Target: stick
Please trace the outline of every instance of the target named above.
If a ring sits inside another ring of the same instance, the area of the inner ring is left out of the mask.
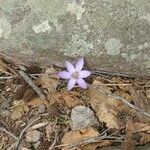
[[[110,136],[105,135],[103,136],[98,136],[90,138],[83,139],[72,143],[59,145],[55,146],[56,147],[66,147],[67,145],[68,148],[72,148],[77,147],[84,144],[98,143],[99,142],[102,140],[113,140],[118,142],[122,142],[123,138],[124,137],[120,137]]]
[[[142,114],[148,117],[150,117],[150,114],[141,110],[141,109],[132,104],[125,99],[119,96],[116,96],[112,94],[107,93],[97,88],[95,88],[99,90],[97,91],[99,91],[103,94],[109,97],[112,97],[123,102],[125,104],[134,109],[138,111]]]
[[[42,100],[45,100],[46,98],[44,94],[43,94],[41,90],[32,80],[24,71],[20,70],[18,71],[21,77],[29,84],[38,95]]]
[[[14,134],[10,132],[6,129],[4,127],[0,127],[0,130],[4,132],[12,137],[16,140],[18,140],[18,137],[14,135]]]
[[[22,137],[28,128],[35,122],[41,118],[42,117],[39,117],[37,118],[27,125],[20,133],[20,135],[18,141],[16,143],[16,149],[18,149],[20,142],[22,138]]]
[[[39,117],[35,119],[26,126],[20,133],[19,139],[17,136],[16,141],[10,148],[7,149],[10,150],[14,147],[16,147],[16,150],[17,150],[20,144],[20,142],[22,138],[22,137],[28,128],[34,123],[42,117]]]

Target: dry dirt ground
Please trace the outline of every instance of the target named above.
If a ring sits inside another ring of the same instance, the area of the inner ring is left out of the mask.
[[[122,76],[117,76],[113,73],[109,73],[93,72],[92,75],[85,80],[89,84],[89,88],[85,90],[76,87],[71,91],[67,91],[66,84],[67,82],[58,78],[56,73],[64,69],[54,66],[50,66],[46,68],[40,68],[38,65],[32,64],[28,66],[10,58],[4,57],[0,57],[0,150],[50,150],[77,150],[116,149],[130,150],[141,149],[150,149],[147,144],[150,142],[150,81],[149,79],[129,77],[121,75]],[[84,115],[80,111],[81,115],[75,112],[75,119],[72,118],[74,108],[84,108],[91,111],[96,120],[95,123],[89,121],[93,116],[88,117],[90,111],[86,111]],[[82,117],[85,118],[85,122],[79,121]]]

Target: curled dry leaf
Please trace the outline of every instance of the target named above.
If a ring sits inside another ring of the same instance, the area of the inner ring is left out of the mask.
[[[99,120],[99,121],[103,122],[107,122],[106,123],[109,128],[118,128],[119,126],[119,124],[116,117],[117,115],[117,113],[114,108],[120,105],[120,102],[117,101],[113,99],[110,100],[107,96],[103,95],[102,93],[98,91],[98,89],[102,89],[102,91],[109,93],[111,93],[110,89],[106,86],[98,86],[100,87],[93,89],[91,86],[90,91],[91,98],[90,102],[93,109],[94,109]],[[93,84],[94,86],[102,83],[99,83],[101,82],[96,81],[95,80]]]
[[[24,101],[20,100],[22,101],[16,101],[14,102],[14,106],[12,108],[11,118],[14,120],[20,119],[24,114],[24,113],[28,112],[29,109],[28,108]]]
[[[90,138],[95,137],[99,135],[98,131],[96,131],[96,130],[92,128],[87,128],[89,129],[79,130],[71,131],[65,134],[62,140],[62,143],[65,145],[73,143],[80,142],[82,140],[87,139],[85,138]],[[67,147],[63,147],[62,150],[74,150],[74,148],[70,148],[66,146]]]
[[[147,123],[145,124],[138,122],[128,122],[127,127],[127,133],[133,136],[136,141],[136,144],[138,144],[142,145],[150,142],[150,124]]]
[[[74,150],[76,147],[76,149],[85,150],[96,150],[98,146],[99,147],[107,146],[112,144],[113,143],[107,140],[102,140],[96,143],[91,141],[93,140],[92,139],[99,136],[99,135],[98,131],[91,127],[92,128],[89,128],[81,130],[77,130],[71,131],[65,134],[62,140],[63,145],[62,150]],[[89,142],[85,142],[85,144],[83,141],[88,139]]]
[[[32,101],[27,104],[29,106],[33,108],[39,107],[44,104],[46,106],[48,106],[48,102],[45,100],[43,100],[39,98],[34,98]]]
[[[46,89],[48,93],[47,92],[47,97],[51,104],[52,103],[53,105],[54,102],[52,98],[51,98],[53,93],[55,92],[57,87],[59,83],[59,80],[57,76],[55,75],[42,75],[44,76],[40,76],[39,81],[42,86],[42,88]],[[53,71],[55,72],[55,70],[52,71],[52,70],[48,71],[50,70],[46,70],[45,73],[47,74],[48,73],[52,74]]]
[[[111,128],[117,128],[117,130],[120,126],[124,125],[125,120],[120,121],[118,117],[117,117],[120,112],[122,112],[126,114],[127,115],[134,112],[131,111],[130,113],[130,108],[126,107],[122,102],[112,97],[109,97],[105,95],[101,92],[100,91],[106,92],[107,93],[112,94],[111,90],[108,86],[104,85],[100,86],[98,86],[102,84],[102,83],[98,81],[94,81],[93,83],[93,87],[92,86],[89,90],[90,92],[91,98],[90,102],[93,109],[94,109],[99,120],[99,121],[104,122],[105,122],[108,127]],[[94,87],[98,87],[96,88],[92,88]],[[124,119],[126,118],[121,118]]]
[[[132,132],[130,133],[143,132],[150,133],[150,124],[148,123],[144,124],[144,123],[137,122],[133,122],[133,123],[128,124],[128,131]]]
[[[150,142],[150,134],[148,134],[141,132],[143,133],[139,133],[141,137],[142,136],[141,140],[140,138],[140,143],[138,143],[142,145]]]
[[[57,93],[54,98],[57,103],[66,105],[68,108],[72,108],[76,106],[76,105],[80,105],[84,103],[78,98],[76,97],[78,96],[77,93],[73,92],[63,91],[64,92]]]

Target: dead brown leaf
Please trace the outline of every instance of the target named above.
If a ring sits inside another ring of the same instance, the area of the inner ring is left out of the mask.
[[[27,106],[23,100],[19,101],[15,101],[14,103],[14,106],[12,108],[11,118],[14,120],[20,119],[24,114],[25,113],[29,111],[27,110],[29,110]]]
[[[95,137],[99,135],[98,131],[94,130],[96,129],[90,128],[88,129],[81,131],[83,130],[79,130],[71,131],[65,134],[62,140],[62,142],[64,145],[78,142],[79,140],[79,143],[82,139],[83,140],[87,138],[90,138]],[[66,146],[67,147],[63,147],[62,150],[74,150],[74,148],[69,148]],[[93,147],[95,147],[95,145],[93,146],[92,144],[90,148],[94,150]],[[84,148],[86,148],[85,146]],[[82,148],[81,150],[83,150]]]
[[[101,141],[98,143],[94,143],[86,145],[81,147],[80,150],[96,150],[98,148],[108,146],[112,144],[113,143],[107,140],[103,140],[105,141]]]
[[[32,101],[27,104],[29,106],[33,108],[39,107],[43,104],[47,106],[48,106],[48,102],[45,100],[43,100],[39,98],[34,98]]]
[[[140,138],[140,143],[138,143],[142,145],[150,142],[150,134],[147,134],[142,132],[141,134],[140,132],[140,136],[142,136],[141,140]]]
[[[56,77],[51,77],[47,75],[43,76],[40,77],[40,82],[43,88],[47,89],[49,93],[50,91],[50,93],[54,91],[55,91],[58,85],[59,81]]]
[[[62,91],[64,92],[57,93],[54,98],[57,103],[65,105],[69,108],[72,108],[76,106],[76,105],[80,105],[84,103],[78,98],[77,97],[78,93],[72,92]]]
[[[130,133],[143,132],[150,133],[150,124],[149,123],[143,124],[145,123],[135,122],[130,123],[129,121],[128,126],[128,130]]]
[[[140,144],[142,145],[147,143],[150,142],[150,125],[149,123],[143,124],[145,123],[135,122],[129,121],[131,122],[128,122],[127,128],[127,132],[130,136],[134,137],[135,141],[136,139],[136,144]]]
[[[134,87],[130,87],[131,94],[133,98],[136,108],[137,107],[144,112],[150,113],[150,101],[145,95],[142,90],[138,90]],[[146,123],[150,123],[150,118],[146,116],[142,116],[144,115],[140,113],[137,113],[137,115],[141,122]]]
[[[97,88],[93,88],[91,87],[89,91],[90,91],[91,98],[90,102],[92,107],[95,111],[97,116],[98,116],[99,121],[104,122],[106,122],[106,125],[110,128],[119,128],[120,124],[120,123],[117,118],[117,115],[119,111],[121,106],[123,106],[123,103],[119,101],[112,97],[109,97],[100,92],[99,90],[101,90],[107,93],[110,93],[111,95],[111,91],[110,88],[104,85],[105,86],[100,86],[97,85],[101,85],[101,82],[97,81],[94,81],[93,85],[95,86],[95,85],[98,86],[98,87]]]

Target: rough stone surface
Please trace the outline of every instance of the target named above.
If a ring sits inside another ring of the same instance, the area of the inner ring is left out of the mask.
[[[89,108],[84,106],[77,106],[73,108],[71,114],[71,124],[70,124],[72,129],[74,130],[77,129],[88,128],[86,127],[97,126],[98,124],[98,122],[95,116],[93,111]]]
[[[28,131],[26,134],[26,141],[29,142],[35,142],[39,141],[39,140],[41,136],[41,132],[40,132],[36,130],[31,130],[33,131]]]
[[[146,75],[150,76],[150,0],[0,0],[0,52],[11,54],[16,57],[19,57],[27,62],[33,61],[43,65],[48,65],[51,63],[60,64],[65,60],[82,56],[86,57],[87,63],[92,69],[102,69],[124,73],[132,75]]]

